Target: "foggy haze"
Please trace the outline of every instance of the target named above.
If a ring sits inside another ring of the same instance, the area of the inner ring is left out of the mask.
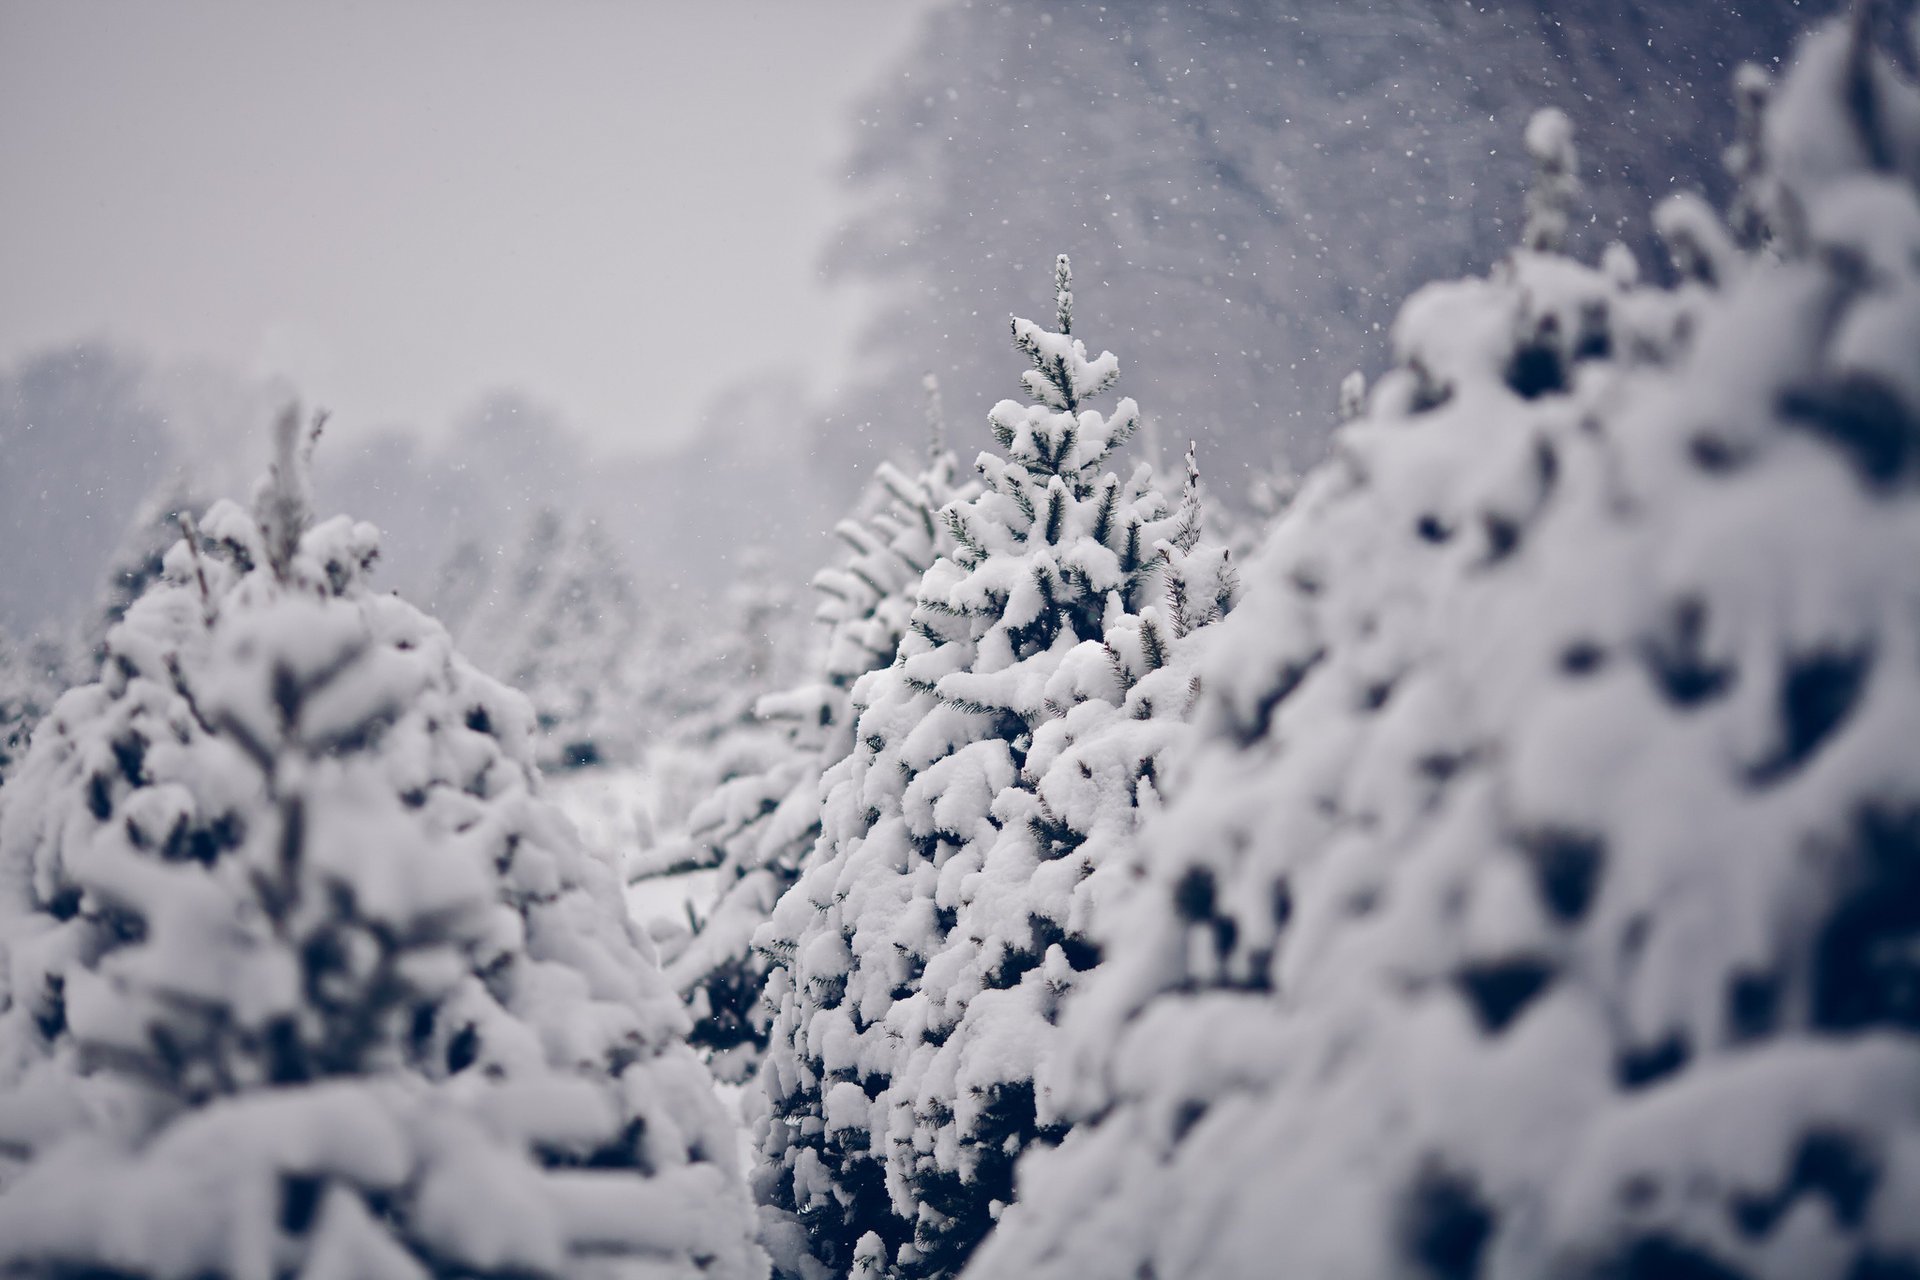
[[[261,7],[194,0],[166,6],[0,4],[0,297],[0,526],[40,554],[0,573],[0,624],[22,634],[86,607],[137,500],[172,470],[190,469],[196,499],[245,494],[265,455],[260,425],[295,395],[333,415],[317,465],[321,501],[382,527],[384,581],[424,599],[461,541],[502,556],[547,506],[602,522],[634,577],[700,609],[724,591],[741,556],[764,555],[788,586],[803,584],[830,550],[827,532],[883,458],[911,455],[923,436],[922,374],[942,378],[951,442],[964,460],[985,443],[984,413],[1010,386],[1004,317],[1032,306],[1033,276],[1061,249],[1082,263],[1082,306],[1103,319],[1158,441],[1198,440],[1211,486],[1229,506],[1315,459],[1332,424],[1332,388],[1349,369],[1377,370],[1397,300],[1424,281],[1488,263],[1505,250],[1526,171],[1515,139],[1536,105],[1564,103],[1587,148],[1587,250],[1623,234],[1657,271],[1660,256],[1630,211],[1686,173],[1723,195],[1716,152],[1733,124],[1723,87],[1739,59],[1777,57],[1801,6],[1708,14],[1684,6],[1626,5],[1570,24],[1535,0],[1468,10],[1416,0],[1378,0],[1328,11],[1238,6],[915,4],[669,6],[355,5]]]
[[[218,0],[153,5],[0,4],[0,170],[0,365],[73,338],[104,337],[160,362],[212,361],[245,377],[281,376],[329,405],[341,436],[392,423],[435,432],[488,388],[533,389],[602,449],[643,454],[685,438],[706,400],[745,365],[795,367],[824,390],[842,361],[856,301],[821,289],[817,254],[835,215],[835,167],[853,97],[882,71],[924,6],[912,3],[528,6],[499,3],[255,5]]]

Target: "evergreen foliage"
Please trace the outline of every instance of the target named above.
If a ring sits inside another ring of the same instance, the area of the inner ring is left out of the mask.
[[[616,875],[582,850],[569,824],[539,796],[529,704],[460,659],[442,628],[401,599],[366,586],[378,534],[344,517],[313,523],[306,469],[312,441],[289,410],[251,513],[223,500],[108,635],[98,680],[63,695],[41,727],[0,814],[0,1271],[26,1276],[394,1278],[472,1276],[764,1276],[730,1130],[684,1037],[686,1019],[644,939],[624,917]]]
[[[1434,285],[1410,299],[1394,330],[1398,359],[1270,535],[1243,605],[1216,633],[1197,749],[1178,764],[1177,800],[1141,840],[1145,880],[1097,930],[1112,951],[1068,1014],[1071,1138],[1021,1165],[1019,1193],[971,1272],[983,1276],[1301,1276],[1849,1278],[1920,1275],[1920,1002],[1920,558],[1920,93],[1851,21],[1810,36],[1743,147],[1734,229],[1694,197],[1675,197],[1655,215],[1683,279],[1672,290],[1642,284],[1623,250],[1593,269],[1552,252],[1553,162],[1527,238],[1488,278]],[[1762,99],[1763,76],[1746,70],[1740,91]]]
[[[185,475],[169,474],[142,499],[111,555],[96,599],[80,623],[46,625],[22,643],[0,630],[0,785],[25,753],[33,729],[67,685],[85,680],[104,658],[106,633],[122,619],[128,607],[162,575],[164,553],[180,538],[183,519],[189,519],[196,503]]]
[[[667,694],[676,707],[671,730],[672,741],[726,755],[731,741],[756,743],[770,736],[756,709],[759,699],[793,681],[804,668],[808,650],[805,616],[791,582],[783,576],[764,548],[749,547],[737,556],[734,573],[713,618],[695,634],[682,636],[682,652],[675,657],[669,644],[657,646],[649,657],[661,663],[672,687]]]
[[[1920,89],[1867,6],[1807,38],[1780,84],[1752,65],[1736,72],[1724,212],[1683,193],[1586,262],[1612,202],[1666,182],[1705,55],[1639,38],[1645,5],[1564,24],[1543,0],[1488,6],[996,5],[944,6],[855,162],[867,197],[836,263],[883,285],[887,350],[915,356],[1069,220],[1117,247],[1108,299],[1152,299],[1154,398],[1195,426],[1258,428],[1252,521],[1211,521],[1195,444],[1178,458],[1077,335],[1072,271],[1056,258],[1051,322],[1011,321],[1026,402],[997,402],[972,476],[948,449],[939,383],[928,376],[922,466],[880,466],[815,587],[825,646],[809,648],[769,556],[748,551],[717,609],[650,608],[598,521],[518,484],[543,450],[512,402],[490,415],[467,495],[530,518],[503,550],[489,531],[456,544],[428,615],[369,583],[380,540],[370,524],[313,516],[313,423],[288,410],[249,508],[169,478],[135,511],[91,617],[0,652],[0,1276],[32,1280],[765,1280],[1125,1280],[1408,1277],[1438,1280],[1920,1280],[1920,163]],[[36,418],[102,387],[131,404],[131,374],[84,352],[29,369],[0,422],[17,533],[55,527],[41,471],[68,462]],[[1364,351],[1391,297],[1492,243],[1512,245],[1487,275],[1422,287],[1399,310],[1389,371],[1339,383],[1330,457],[1296,481],[1276,440],[1301,383]],[[792,453],[738,449],[706,525],[735,537],[764,493],[819,497]],[[1399,154],[1431,178],[1411,202],[1301,197],[1361,185]],[[634,820],[590,851],[551,797],[572,786]],[[790,420],[792,389],[768,383],[708,424]],[[705,877],[718,883],[679,926],[629,918]],[[1586,99],[1594,131],[1555,109],[1512,115],[1544,83]],[[1790,20],[1761,10],[1671,22],[1725,22],[1727,49]],[[1604,110],[1616,90],[1662,120],[1655,142]],[[980,361],[941,349],[962,397],[977,390]],[[1610,175],[1587,214],[1579,155]],[[1644,274],[1631,247],[1663,246],[1672,270]],[[109,432],[139,444],[146,410]],[[653,516],[684,526],[685,493]]]
[[[957,460],[945,444],[935,383],[928,388],[929,454],[915,475],[882,463],[865,506],[873,514],[841,521],[835,532],[846,547],[845,561],[816,575],[817,621],[827,629],[821,669],[810,682],[759,699],[758,717],[783,727],[785,746],[768,767],[723,781],[688,817],[687,831],[697,863],[718,868],[720,885],[715,900],[665,965],[669,977],[688,998],[695,1021],[693,1041],[713,1051],[716,1070],[734,1079],[750,1075],[766,1045],[770,1019],[763,995],[769,960],[750,946],[753,935],[794,880],[821,831],[821,774],[850,753],[854,747],[853,686],[860,677],[891,664],[909,622],[920,579],[954,545],[939,513],[954,499],[971,496],[976,486],[959,480]]]
[[[627,566],[595,519],[543,506],[534,511],[513,543],[511,556],[492,555],[471,539],[457,545],[441,569],[435,592],[436,608],[444,608],[449,627],[475,663],[527,696],[533,704],[538,732],[537,761],[549,772],[633,759],[639,748],[636,699],[629,677],[629,663],[640,624],[637,592]]]
[[[688,927],[703,924],[692,904],[708,896],[703,888],[683,892],[687,875],[713,873],[727,858],[734,823],[751,823],[793,760],[788,728],[759,714],[758,702],[806,669],[813,648],[792,594],[766,555],[751,547],[737,558],[739,576],[704,620],[666,609],[650,626],[630,663],[631,683],[640,693],[638,704],[659,727],[647,741],[637,772],[644,776],[648,823],[630,865],[630,881],[679,901],[687,919],[648,920],[669,954],[677,955],[690,934]]]
[[[988,416],[999,451],[979,455],[980,490],[940,512],[952,548],[924,574],[894,662],[855,683],[853,751],[826,773],[819,845],[754,942],[777,960],[766,989],[777,1011],[763,1077],[773,1110],[761,1136],[760,1195],[802,1225],[816,1266],[903,1277],[954,1275],[1010,1197],[1012,1161],[1026,1146],[1058,1137],[1061,1117],[1035,1079],[1060,999],[1098,958],[1086,935],[1099,873],[1155,797],[1156,760],[1181,731],[1193,693],[1190,631],[1233,602],[1226,558],[1200,542],[1197,492],[1172,510],[1143,465],[1125,482],[1107,467],[1139,421],[1134,401],[1122,398],[1110,416],[1088,406],[1119,377],[1111,352],[1092,358],[1073,332],[1071,277],[1065,256],[1057,264],[1053,328],[1016,318],[1012,338],[1033,367],[1021,379],[1033,405],[1002,400]],[[799,1274],[808,1267],[776,1248],[776,1263]]]

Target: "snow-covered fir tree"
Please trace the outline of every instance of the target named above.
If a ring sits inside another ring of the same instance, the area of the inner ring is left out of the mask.
[[[19,642],[0,627],[0,783],[2,787],[26,751],[32,731],[59,694],[71,659],[70,647],[45,634]]]
[[[1013,339],[1034,365],[1022,378],[1034,405],[1002,400],[988,416],[1001,452],[980,455],[981,491],[942,510],[954,548],[925,573],[895,661],[854,684],[854,750],[825,775],[821,837],[803,872],[754,941],[778,959],[767,989],[777,1014],[762,1078],[771,1102],[756,1189],[774,1208],[798,1217],[812,1260],[773,1249],[782,1269],[918,1277],[955,1274],[1010,1197],[1013,1160],[1028,1145],[1058,1136],[1061,1118],[1034,1076],[1053,1046],[1055,1005],[1098,956],[1086,936],[1097,871],[1114,858],[1139,813],[1153,807],[1158,756],[1179,735],[1194,692],[1191,634],[1233,603],[1227,557],[1199,542],[1197,492],[1176,507],[1155,490],[1146,465],[1125,481],[1107,467],[1139,421],[1133,400],[1121,399],[1110,416],[1089,406],[1118,379],[1112,353],[1092,358],[1072,330],[1071,276],[1064,256],[1057,262],[1055,328],[1014,320]]]
[[[43,723],[0,813],[0,1263],[7,1275],[409,1280],[430,1276],[764,1276],[732,1133],[685,1038],[686,1016],[644,939],[624,916],[616,874],[583,850],[568,822],[541,798],[529,703],[462,660],[440,626],[398,597],[367,587],[378,534],[344,517],[312,522],[303,434],[290,410],[252,512],[220,502],[108,637],[98,681],[65,693]]]
[[[561,526],[556,551],[533,571],[540,587],[524,623],[526,628],[516,664],[500,676],[529,697],[546,743],[540,761],[546,769],[582,767],[633,756],[636,735],[621,680],[625,660],[636,630],[637,595],[631,578],[598,522],[586,517]]]
[[[34,727],[66,686],[86,680],[104,658],[106,634],[122,619],[128,607],[161,575],[164,553],[181,537],[181,520],[196,507],[187,476],[176,472],[163,478],[140,502],[110,556],[96,599],[82,618],[48,621],[23,642],[0,630],[0,784],[23,756]]]
[[[639,627],[638,595],[628,567],[595,518],[544,506],[536,508],[505,552],[491,553],[473,538],[457,544],[441,568],[434,593],[436,609],[445,608],[448,627],[475,664],[523,693],[533,704],[539,733],[536,759],[550,772],[634,757],[642,730],[635,724],[637,698],[630,687],[628,662]]]
[[[687,745],[723,748],[727,740],[743,734],[750,738],[763,737],[764,723],[755,710],[760,697],[792,682],[805,665],[807,647],[804,641],[806,618],[797,589],[799,574],[791,581],[780,574],[766,548],[751,545],[738,554],[730,583],[714,610],[677,662],[667,655],[667,672],[675,682],[668,695],[678,701],[671,731],[674,740]]]
[[[634,880],[673,880],[691,872],[712,872],[726,856],[712,838],[727,821],[728,805],[711,803],[733,783],[752,791],[754,782],[780,770],[791,754],[784,726],[757,713],[760,699],[794,682],[807,665],[814,646],[797,595],[761,548],[749,547],[737,557],[737,576],[707,611],[667,611],[634,655],[635,683],[644,690],[640,703],[660,722],[642,761],[656,835],[636,853],[632,867]],[[668,926],[670,948],[685,940],[685,921]]]
[[[1741,205],[1766,231],[1735,237],[1697,197],[1675,197],[1655,215],[1685,280],[1672,291],[1635,284],[1631,256],[1611,251],[1598,271],[1553,253],[1555,217],[1530,218],[1529,242],[1486,278],[1432,286],[1411,298],[1395,326],[1397,361],[1273,531],[1241,607],[1215,637],[1197,751],[1176,768],[1178,799],[1144,837],[1144,886],[1101,925],[1114,950],[1068,1015],[1076,1131],[1020,1167],[1019,1196],[969,1273],[986,1277],[1798,1277],[1821,1280],[1920,1274],[1920,571],[1920,92],[1848,22],[1805,40],[1756,132]],[[1552,119],[1529,135],[1553,183],[1566,137]]]
[[[940,513],[953,500],[973,496],[978,486],[960,478],[958,460],[946,444],[936,385],[929,378],[929,454],[916,473],[883,463],[861,508],[870,513],[841,521],[835,532],[846,547],[845,561],[814,577],[819,603],[814,616],[826,631],[821,668],[810,682],[759,699],[758,717],[782,726],[786,745],[769,767],[724,781],[691,813],[686,827],[694,858],[719,869],[719,891],[689,938],[666,963],[667,975],[688,998],[695,1021],[693,1040],[715,1052],[715,1069],[741,1079],[750,1073],[766,1043],[770,1013],[762,997],[769,962],[750,945],[754,933],[794,881],[821,831],[821,776],[826,769],[851,754],[854,744],[853,686],[864,674],[891,664],[909,622],[921,578],[937,559],[954,551],[953,538]]]
[[[155,485],[137,507],[109,560],[99,597],[86,626],[80,663],[82,669],[71,674],[78,680],[96,668],[104,656],[106,634],[123,618],[126,611],[164,572],[164,556],[181,537],[183,519],[205,506],[185,472],[174,472]]]

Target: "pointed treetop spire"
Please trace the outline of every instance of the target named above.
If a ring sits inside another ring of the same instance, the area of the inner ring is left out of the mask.
[[[1173,542],[1174,548],[1183,553],[1193,551],[1200,543],[1202,531],[1202,504],[1199,469],[1197,463],[1197,441],[1190,440],[1185,455],[1185,474],[1180,504],[1178,510],[1178,531]]]
[[[1239,595],[1237,575],[1227,546],[1203,546],[1204,502],[1197,456],[1197,442],[1190,441],[1185,454],[1185,473],[1180,502],[1173,515],[1172,536],[1157,541],[1166,598],[1166,613],[1173,623],[1176,639],[1222,618],[1233,606]]]
[[[325,411],[316,411],[306,432],[302,433],[299,402],[289,401],[273,427],[274,456],[255,496],[255,519],[261,531],[268,561],[277,582],[284,584],[289,580],[292,562],[303,534],[312,520],[311,458],[327,419]]]
[[[819,836],[752,944],[769,957],[768,1123],[759,1129],[762,1171],[774,1212],[794,1215],[827,1273],[899,1280],[951,1280],[996,1222],[1022,1151],[1057,1140],[1049,1095],[1032,1065],[1046,1057],[1051,1015],[1094,956],[1077,945],[1091,903],[1103,899],[1102,862],[1124,875],[1123,841],[1157,800],[1158,763],[1181,737],[1196,690],[1189,632],[1232,604],[1226,558],[1203,541],[1197,471],[1176,510],[1152,468],[1107,469],[1140,420],[1132,399],[1093,408],[1119,377],[1118,358],[1071,335],[1071,268],[1060,255],[1054,275],[1057,328],[1014,317],[1011,335],[1028,364],[1021,383],[1034,404],[1002,399],[987,415],[998,448],[977,455],[978,489],[939,511],[950,541],[919,579],[896,652],[853,684],[847,754],[818,780]],[[969,890],[953,899],[940,888],[969,867]]]
[[[943,403],[939,381],[935,373],[929,372],[922,377],[925,396],[925,419],[928,432],[927,459],[931,461],[938,459],[946,450],[946,427]]]
[[[199,531],[191,511],[180,511],[176,517],[187,547],[201,604],[203,620],[210,629],[217,619],[217,605],[210,589]]]
[[[1769,201],[1764,191],[1767,169],[1764,132],[1766,109],[1774,88],[1769,72],[1754,63],[1742,63],[1734,74],[1734,93],[1737,115],[1735,142],[1724,152],[1725,167],[1737,188],[1728,215],[1729,227],[1744,247],[1759,247],[1769,238],[1767,207]]]
[[[1039,407],[1030,415],[1012,401],[1001,401],[989,415],[995,437],[1016,461],[1050,475],[1064,471],[1088,473],[1102,465],[1112,450],[1132,435],[1137,426],[1137,407],[1129,397],[1121,399],[1111,420],[1081,414],[1083,402],[1110,389],[1120,376],[1117,358],[1108,350],[1089,360],[1084,343],[1070,335],[1072,301],[1070,263],[1064,253],[1056,259],[1056,329],[1050,331],[1029,320],[1013,316],[1011,328],[1015,344],[1035,366],[1022,375],[1022,384]]]
[[[1571,220],[1574,202],[1582,187],[1576,174],[1577,156],[1573,140],[1573,126],[1567,115],[1557,108],[1545,108],[1535,112],[1525,130],[1525,144],[1536,165],[1535,181],[1526,198],[1522,246],[1540,252],[1557,252],[1562,249]]]
[[[1055,269],[1057,321],[1057,332],[1063,335],[1070,335],[1072,331],[1072,276],[1069,258],[1064,253],[1057,256]]]

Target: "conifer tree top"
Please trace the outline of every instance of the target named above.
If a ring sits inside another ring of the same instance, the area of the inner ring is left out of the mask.
[[[1065,254],[1058,256],[1055,273],[1055,327],[1052,331],[1019,316],[1011,321],[1013,341],[1035,366],[1021,375],[1022,384],[1035,404],[1024,408],[1011,399],[998,403],[989,414],[992,431],[1011,461],[1037,476],[1061,476],[1070,483],[1076,497],[1084,497],[1112,453],[1138,427],[1138,410],[1132,398],[1121,398],[1110,420],[1084,404],[1111,389],[1119,378],[1119,361],[1109,350],[1090,360],[1084,343],[1071,335],[1073,298],[1070,262]]]

